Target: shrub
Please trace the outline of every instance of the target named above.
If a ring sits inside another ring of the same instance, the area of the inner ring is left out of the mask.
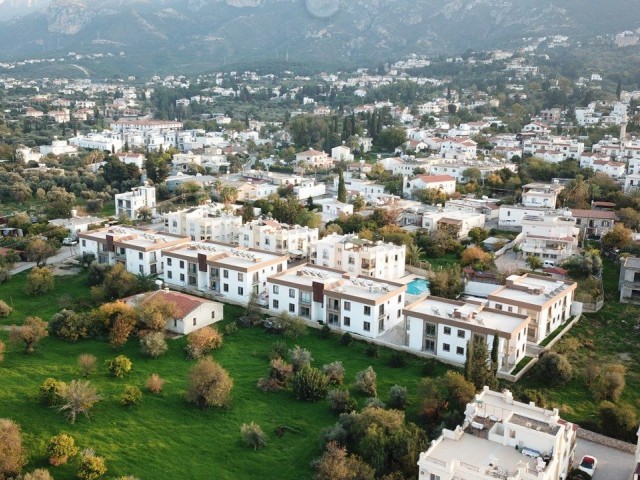
[[[125,406],[134,406],[140,403],[142,399],[142,392],[138,387],[134,386],[126,386],[120,398],[121,404]]]
[[[370,407],[375,408],[379,408],[384,409],[386,406],[381,400],[376,397],[370,397],[366,399],[365,398],[364,407],[364,408],[368,408]]]
[[[356,388],[363,393],[372,396],[377,396],[377,376],[371,365],[364,370],[360,371],[356,374]]]
[[[24,343],[26,353],[30,354],[35,352],[37,344],[48,335],[47,327],[47,323],[38,317],[27,317],[22,326],[12,328],[10,335],[10,339],[15,343]]]
[[[302,348],[296,345],[293,349],[289,350],[289,355],[290,361],[293,367],[293,372],[298,372],[305,368],[309,366],[313,360],[312,356],[310,351]]]
[[[331,334],[331,329],[327,324],[323,325],[320,331],[321,337],[321,338],[326,339],[330,338]]]
[[[82,414],[89,418],[89,412],[94,405],[102,399],[98,394],[96,388],[87,381],[72,380],[70,383],[65,394],[63,402],[58,410],[65,413],[70,422],[74,423],[78,415]]]
[[[111,375],[117,378],[121,378],[130,372],[132,367],[132,363],[125,355],[120,355],[106,362],[108,368]]]
[[[27,276],[27,282],[25,288],[25,292],[29,295],[43,295],[50,292],[54,289],[54,278],[50,269],[43,267],[41,268],[35,266]]]
[[[83,377],[87,377],[91,374],[95,372],[97,361],[96,357],[90,354],[81,354],[78,358],[78,366]]]
[[[40,385],[40,399],[45,405],[50,406],[60,405],[64,400],[67,393],[68,387],[66,383],[52,378],[48,378]]]
[[[0,479],[11,478],[18,475],[26,462],[26,456],[22,444],[22,440],[20,428],[16,423],[8,419],[0,419]]]
[[[318,369],[307,366],[295,374],[292,379],[292,387],[296,399],[311,402],[316,401],[325,397],[327,393],[329,383],[327,377]]]
[[[46,452],[49,459],[49,463],[54,466],[59,466],[68,462],[69,458],[74,456],[77,454],[78,450],[75,444],[75,440],[72,436],[65,434],[61,434],[51,438],[47,446]]]
[[[548,402],[544,392],[540,390],[534,389],[525,389],[521,395],[522,401],[527,403],[534,402],[537,407],[545,408],[548,406]]]
[[[279,391],[283,389],[283,385],[277,380],[273,378],[269,377],[261,377],[257,383],[257,387],[264,392],[274,392]]]
[[[233,322],[231,322],[225,326],[225,335],[232,335],[238,332],[238,327],[237,323]]]
[[[3,318],[8,316],[13,310],[7,303],[2,300],[0,300],[0,318]]]
[[[4,354],[6,347],[4,343],[5,342],[0,341],[0,362],[4,361]]]
[[[277,340],[272,344],[270,353],[268,357],[272,360],[276,358],[284,358],[289,350],[288,346],[286,342],[282,340]]]
[[[11,271],[8,267],[4,266],[0,266],[0,285],[10,280],[11,276]]]
[[[432,376],[436,373],[438,363],[437,360],[431,358],[424,361],[422,368],[422,375],[427,377]]]
[[[636,427],[638,423],[635,409],[629,405],[617,405],[608,401],[604,401],[600,403],[600,418],[602,431],[606,435],[629,441],[634,437]]]
[[[369,344],[367,347],[366,352],[367,356],[368,356],[372,358],[379,358],[380,354],[378,346],[373,344]]]
[[[353,342],[353,337],[349,332],[345,332],[341,337],[341,341],[340,339],[342,345],[347,347],[351,345]]]
[[[345,370],[342,361],[336,361],[329,364],[324,365],[322,368],[323,373],[328,377],[329,383],[333,385],[337,385],[342,384],[344,377]]]
[[[22,476],[22,480],[54,480],[48,470],[44,469],[37,469],[32,472],[26,474]]]
[[[284,386],[288,383],[293,373],[293,366],[289,364],[281,358],[271,360],[270,365],[270,378],[274,378]]]
[[[188,401],[203,409],[212,406],[224,406],[228,404],[233,384],[233,380],[225,369],[209,357],[200,360],[190,371],[189,376],[186,397]]]
[[[625,387],[626,383],[625,379],[626,369],[622,364],[609,364],[600,369],[595,379],[592,383],[591,387],[595,397],[599,400],[608,400],[614,402],[618,401]]]
[[[561,385],[570,381],[572,377],[572,367],[566,357],[554,352],[549,352],[542,355],[537,363],[536,368],[538,375],[543,381],[548,382],[552,385]]]
[[[186,348],[189,358],[195,359],[200,358],[207,353],[216,348],[222,347],[222,336],[217,329],[207,326],[193,332],[188,335],[187,338],[188,344]]]
[[[143,336],[140,340],[141,349],[143,354],[152,358],[157,358],[162,355],[168,350],[168,346],[165,337],[164,333],[160,332],[151,332]]]
[[[259,425],[253,422],[247,424],[243,424],[240,429],[243,442],[248,446],[256,450],[266,447],[266,436]]]
[[[81,339],[89,336],[89,327],[84,317],[71,310],[65,309],[54,315],[49,323],[49,330],[51,334],[70,342],[76,342]]]
[[[154,373],[147,379],[146,386],[147,390],[155,394],[157,394],[161,392],[163,388],[165,382],[158,374]]]
[[[334,412],[339,413],[348,413],[357,409],[357,401],[350,396],[350,392],[346,389],[334,389],[328,391],[327,397],[331,408]]]
[[[397,385],[395,385],[390,388],[389,395],[389,399],[388,403],[389,407],[394,409],[403,410],[406,406],[408,394],[407,393],[407,388]]]
[[[105,475],[107,470],[104,458],[94,455],[96,454],[88,449],[81,454],[81,458],[76,475],[79,480],[95,480]]]
[[[405,357],[402,353],[396,352],[391,355],[389,362],[389,365],[394,368],[401,368],[405,366],[406,365],[406,361]]]
[[[287,338],[295,340],[302,336],[307,335],[308,331],[308,326],[301,318],[290,315],[286,312],[282,312],[272,319],[273,323],[272,329],[276,332],[281,332]]]

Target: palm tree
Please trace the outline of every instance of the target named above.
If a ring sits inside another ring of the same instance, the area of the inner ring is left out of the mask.
[[[412,244],[407,247],[406,254],[406,263],[413,264],[419,262],[424,254],[424,250],[420,247],[414,244]]]

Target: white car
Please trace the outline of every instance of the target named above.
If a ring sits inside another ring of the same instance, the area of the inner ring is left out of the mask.
[[[578,467],[578,469],[592,476],[595,472],[597,464],[597,460],[595,457],[588,455],[584,455]]]

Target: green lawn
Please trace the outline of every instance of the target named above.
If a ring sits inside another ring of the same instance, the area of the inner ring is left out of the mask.
[[[87,271],[76,275],[62,276],[55,276],[55,288],[51,293],[40,296],[30,296],[25,293],[25,288],[28,271],[13,276],[9,281],[0,286],[0,300],[3,300],[15,310],[6,318],[0,318],[0,325],[21,324],[26,316],[39,316],[44,320],[49,321],[53,315],[59,311],[64,304],[77,300],[90,298],[90,293],[87,284]]]
[[[226,336],[222,348],[213,353],[213,358],[228,369],[235,382],[231,406],[227,409],[199,410],[183,401],[188,370],[195,363],[184,358],[185,339],[170,341],[170,351],[158,360],[143,358],[134,339],[119,352],[131,357],[134,368],[127,379],[115,379],[107,376],[104,361],[117,355],[105,342],[92,340],[71,344],[48,337],[35,355],[29,357],[11,346],[4,362],[0,365],[0,417],[12,418],[22,426],[31,467],[45,466],[44,449],[48,438],[61,432],[73,435],[81,447],[92,447],[108,461],[108,478],[129,474],[145,479],[248,479],[258,477],[268,479],[308,479],[313,474],[308,463],[322,452],[318,433],[337,419],[324,400],[313,404],[296,401],[291,392],[263,393],[256,388],[257,379],[268,372],[268,353],[275,338],[259,328],[240,330],[232,336]],[[392,368],[387,365],[392,352],[380,348],[381,358],[368,358],[365,343],[356,342],[348,348],[340,345],[338,336],[323,340],[316,330],[296,342],[313,353],[315,367],[340,359],[345,364],[347,385],[352,389],[356,372],[371,365],[378,374],[379,397],[386,402],[390,386],[397,384],[407,386],[410,394],[409,418],[415,421],[416,392],[424,361],[409,356],[404,368]],[[39,386],[47,376],[69,381],[78,377],[76,359],[80,353],[91,353],[98,357],[99,370],[91,379],[99,388],[105,399],[95,407],[91,420],[81,418],[72,426],[57,412],[38,403],[37,396]],[[166,380],[165,390],[159,397],[146,393],[140,406],[128,410],[117,402],[124,385],[143,386],[149,375],[155,371]],[[268,448],[257,452],[247,448],[240,441],[239,426],[252,421],[259,423],[268,436]],[[74,479],[73,466],[50,469],[57,480]],[[287,433],[281,438],[275,437],[274,428],[283,424],[299,429],[301,434]],[[242,309],[225,306],[225,323],[238,316]],[[445,372],[444,366],[438,365],[438,375]],[[7,332],[0,332],[0,338],[6,340]],[[364,397],[356,395],[361,405]]]
[[[460,259],[456,255],[451,253],[448,253],[440,257],[430,257],[424,256],[424,260],[430,263],[433,270],[436,270],[443,267],[448,267],[452,265],[458,263],[459,265]]]

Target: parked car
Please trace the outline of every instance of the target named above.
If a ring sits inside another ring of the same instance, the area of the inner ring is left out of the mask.
[[[592,476],[595,472],[597,464],[597,459],[594,457],[589,455],[585,455],[582,459],[578,468],[580,470]]]

